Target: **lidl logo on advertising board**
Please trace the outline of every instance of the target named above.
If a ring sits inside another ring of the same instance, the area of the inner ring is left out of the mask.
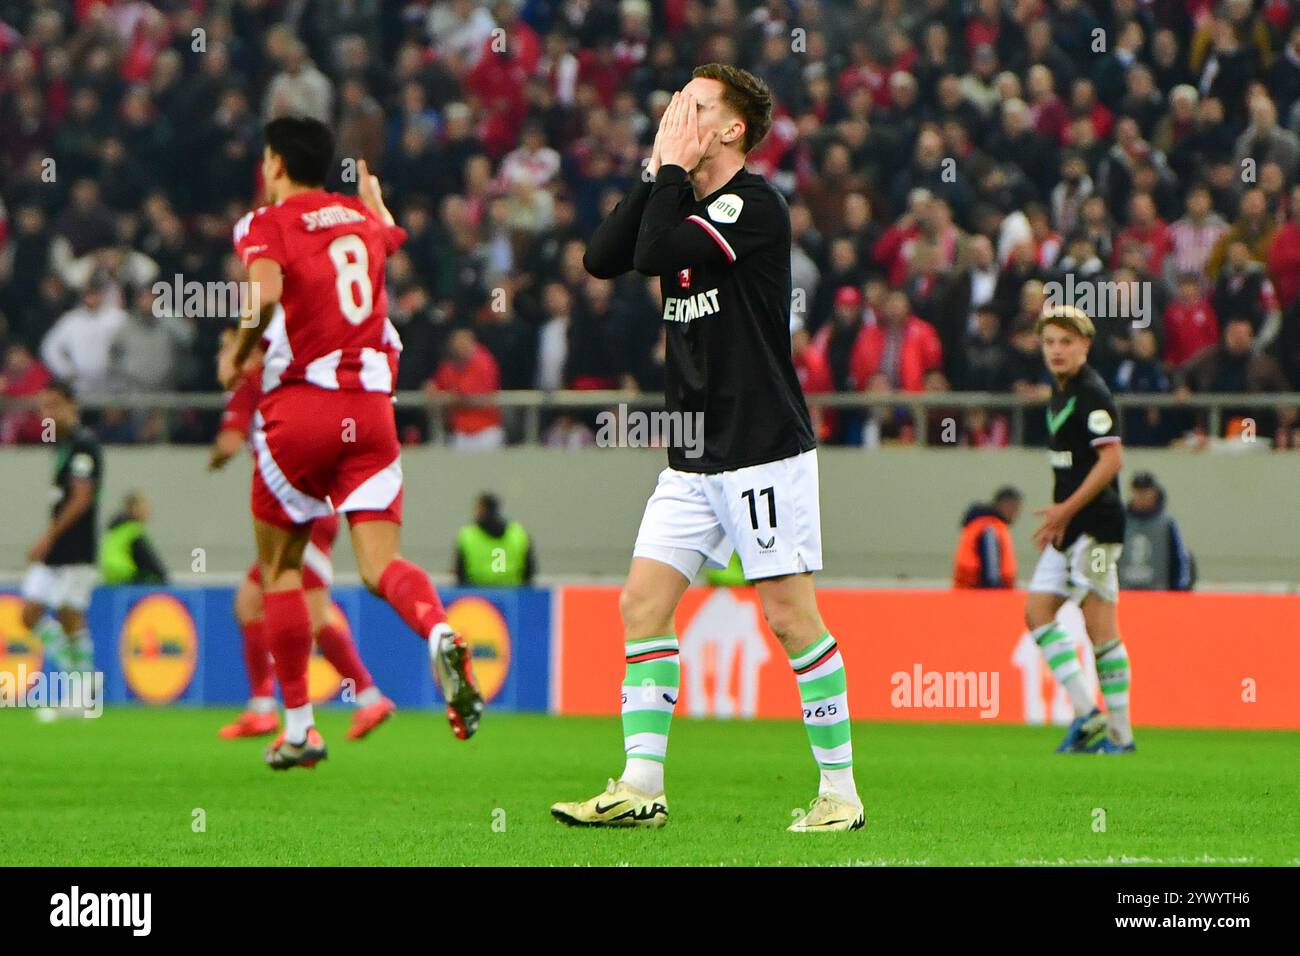
[[[119,650],[123,672],[127,685],[135,696],[151,704],[163,704],[173,702],[183,695],[193,679],[198,657],[198,637],[194,621],[185,605],[172,595],[159,593],[149,595],[136,602],[125,618],[120,634]]]

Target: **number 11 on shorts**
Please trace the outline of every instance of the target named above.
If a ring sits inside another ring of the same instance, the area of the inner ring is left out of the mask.
[[[766,497],[768,504],[768,527],[774,530],[777,526],[777,522],[774,487],[767,487],[759,491],[757,497]],[[747,500],[752,527],[755,531],[759,529],[755,490],[751,489],[742,492],[741,497]]]

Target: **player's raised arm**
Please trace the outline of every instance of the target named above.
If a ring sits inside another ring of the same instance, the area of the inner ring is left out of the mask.
[[[588,243],[583,259],[584,267],[589,274],[599,279],[611,279],[633,270],[633,253],[645,206],[650,196],[653,182],[641,181],[620,201],[610,215],[603,220]]]
[[[600,224],[588,244],[583,257],[584,267],[589,274],[599,279],[612,279],[633,270],[633,253],[645,206],[661,164],[660,149],[664,120],[669,115],[666,110],[655,138],[651,156],[643,177]]]
[[[365,206],[388,226],[396,226],[396,220],[384,202],[381,187],[377,176],[371,173],[365,160],[361,159],[358,163],[358,197]]]
[[[645,276],[669,275],[684,268],[721,265],[735,261],[737,257],[735,248],[714,224],[697,215],[683,218],[680,211],[680,198],[683,190],[689,190],[691,186],[686,169],[675,165],[664,165],[661,170],[643,214],[634,252],[634,268]]]

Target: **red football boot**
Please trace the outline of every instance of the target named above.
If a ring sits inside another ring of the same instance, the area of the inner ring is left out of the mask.
[[[346,736],[350,740],[360,740],[389,718],[396,710],[395,704],[389,698],[383,697],[379,701],[359,708],[354,712],[351,724]]]
[[[219,731],[219,737],[223,739],[233,739],[263,736],[275,733],[279,727],[279,719],[276,711],[259,712],[245,711],[232,723],[222,727]]]

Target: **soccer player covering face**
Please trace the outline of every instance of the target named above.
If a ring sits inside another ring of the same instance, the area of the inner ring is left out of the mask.
[[[1034,544],[1043,550],[1029,587],[1025,618],[1056,679],[1068,690],[1076,717],[1057,751],[1063,753],[1126,753],[1135,750],[1129,715],[1129,660],[1117,626],[1118,564],[1124,533],[1124,514],[1118,480],[1122,459],[1119,413],[1101,376],[1086,363],[1095,328],[1088,314],[1072,306],[1048,306],[1038,320],[1044,359],[1056,382],[1047,412],[1051,464],[1054,472],[1053,506],[1037,511],[1043,521],[1034,534]],[[1097,708],[1085,681],[1073,641],[1054,618],[1067,599],[1078,602],[1093,650],[1106,713]]]
[[[763,178],[744,169],[745,157],[771,126],[772,97],[764,83],[739,68],[716,64],[697,68],[689,85],[674,95],[660,123],[648,169],[655,181],[639,183],[599,227],[586,252],[585,266],[595,277],[611,278],[632,270],[659,277],[667,339],[666,398],[669,413],[702,419],[703,448],[669,448],[669,462],[646,506],[620,602],[626,657],[622,710],[626,763],[622,776],[591,800],[553,805],[553,816],[571,825],[660,827],[668,820],[664,767],[670,722],[679,692],[679,656],[673,612],[703,565],[726,566],[734,549],[757,591],[769,626],[784,647],[801,693],[804,723],[821,776],[818,797],[790,830],[802,832],[861,829],[866,819],[854,784],[844,665],[836,643],[818,613],[812,573],[822,567],[815,439],[791,357],[789,326],[791,225],[785,201]]]
[[[247,215],[235,226],[235,247],[248,271],[251,303],[235,342],[219,357],[219,377],[226,388],[234,388],[256,344],[262,344],[262,389],[252,436],[256,464],[251,502],[263,590],[264,630],[284,699],[286,728],[265,754],[272,769],[315,765],[327,752],[315,727],[307,692],[307,668],[312,639],[311,619],[303,588],[303,565],[313,520],[335,513],[346,513],[359,572],[368,589],[385,600],[428,645],[456,736],[465,739],[475,732],[483,703],[473,679],[466,643],[448,626],[442,604],[426,572],[399,555],[403,474],[391,400],[401,342],[387,315],[383,277],[386,257],[406,239],[383,201],[378,180],[359,162],[359,199],[327,192],[322,188],[333,159],[333,134],[319,121],[285,117],[268,123],[261,171],[272,204]]]

